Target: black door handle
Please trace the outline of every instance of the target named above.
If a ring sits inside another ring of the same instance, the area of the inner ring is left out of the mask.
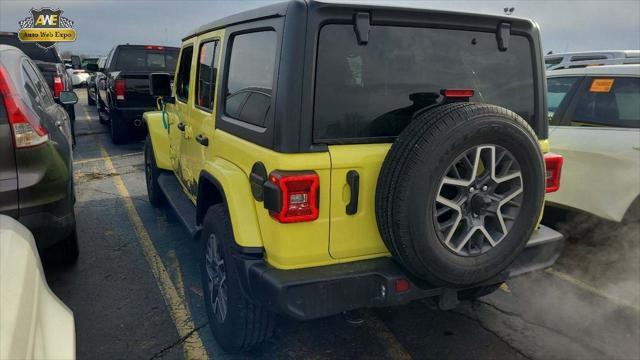
[[[352,215],[356,213],[358,208],[359,190],[359,176],[358,172],[354,170],[350,170],[347,174],[347,183],[350,188],[350,194],[351,192],[350,201],[346,206],[346,215]]]
[[[181,131],[184,131],[185,129],[185,124],[181,122],[177,124],[177,128]]]
[[[201,134],[200,134],[196,136],[195,140],[199,143],[204,146],[208,146],[209,142],[207,137],[206,137]]]

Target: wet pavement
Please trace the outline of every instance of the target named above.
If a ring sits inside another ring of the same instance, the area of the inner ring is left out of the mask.
[[[304,323],[279,317],[274,337],[258,349],[243,355],[225,354],[216,343],[207,325],[200,280],[198,241],[190,238],[170,209],[155,209],[148,203],[143,170],[142,141],[116,147],[111,143],[107,127],[98,122],[95,107],[87,106],[85,89],[77,89],[81,101],[76,106],[77,146],[75,150],[76,209],[81,254],[77,265],[71,268],[47,268],[47,277],[52,290],[73,310],[76,322],[78,359],[222,358],[315,359],[391,358],[396,359],[640,359],[640,224],[606,224],[585,232],[578,232],[585,219],[558,225],[571,235],[560,261],[551,269],[513,279],[493,294],[473,302],[462,302],[454,311],[440,311],[429,301],[416,301],[402,307],[366,310],[363,324],[355,326],[339,316]]]

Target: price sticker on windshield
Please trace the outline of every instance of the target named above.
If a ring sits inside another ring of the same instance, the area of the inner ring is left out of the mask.
[[[599,78],[597,79],[593,79],[589,91],[593,93],[608,93],[610,92],[614,82],[614,79],[607,79]]]

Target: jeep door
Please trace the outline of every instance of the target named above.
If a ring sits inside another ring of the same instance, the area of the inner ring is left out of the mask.
[[[197,195],[197,186],[199,175],[204,166],[205,158],[209,151],[210,144],[213,145],[214,130],[216,110],[215,96],[220,58],[220,44],[223,33],[223,29],[203,36],[199,41],[197,47],[197,53],[194,59],[191,73],[194,95],[186,125],[185,133],[189,134],[190,138],[185,138],[182,151],[182,160],[193,174],[193,181],[189,182],[189,189],[194,197]]]
[[[174,171],[184,187],[192,193],[191,189],[194,187],[193,173],[184,160],[184,155],[183,153],[186,148],[186,144],[192,135],[187,127],[190,109],[191,106],[189,102],[193,100],[191,95],[193,91],[191,81],[193,49],[194,49],[193,43],[183,45],[181,52],[174,84],[175,92],[175,103],[167,106],[168,119],[170,142],[170,154]]]

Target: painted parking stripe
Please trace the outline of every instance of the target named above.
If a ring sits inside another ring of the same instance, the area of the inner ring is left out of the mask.
[[[572,284],[577,287],[581,289],[603,298],[617,305],[627,307],[632,309],[640,313],[640,308],[639,306],[613,296],[593,286],[570,275],[552,268],[550,268],[544,271],[548,272],[547,273]]]
[[[189,310],[172,281],[170,276],[151,239],[135,207],[128,191],[122,179],[118,174],[112,177],[122,202],[126,209],[141,247],[159,288],[162,294],[178,333],[181,338],[186,338],[183,345],[185,358],[190,359],[207,359],[208,355],[204,345],[194,325],[191,314]],[[104,159],[105,168],[108,173],[116,173],[113,163],[108,153],[100,141],[98,139],[98,144],[101,154]]]

